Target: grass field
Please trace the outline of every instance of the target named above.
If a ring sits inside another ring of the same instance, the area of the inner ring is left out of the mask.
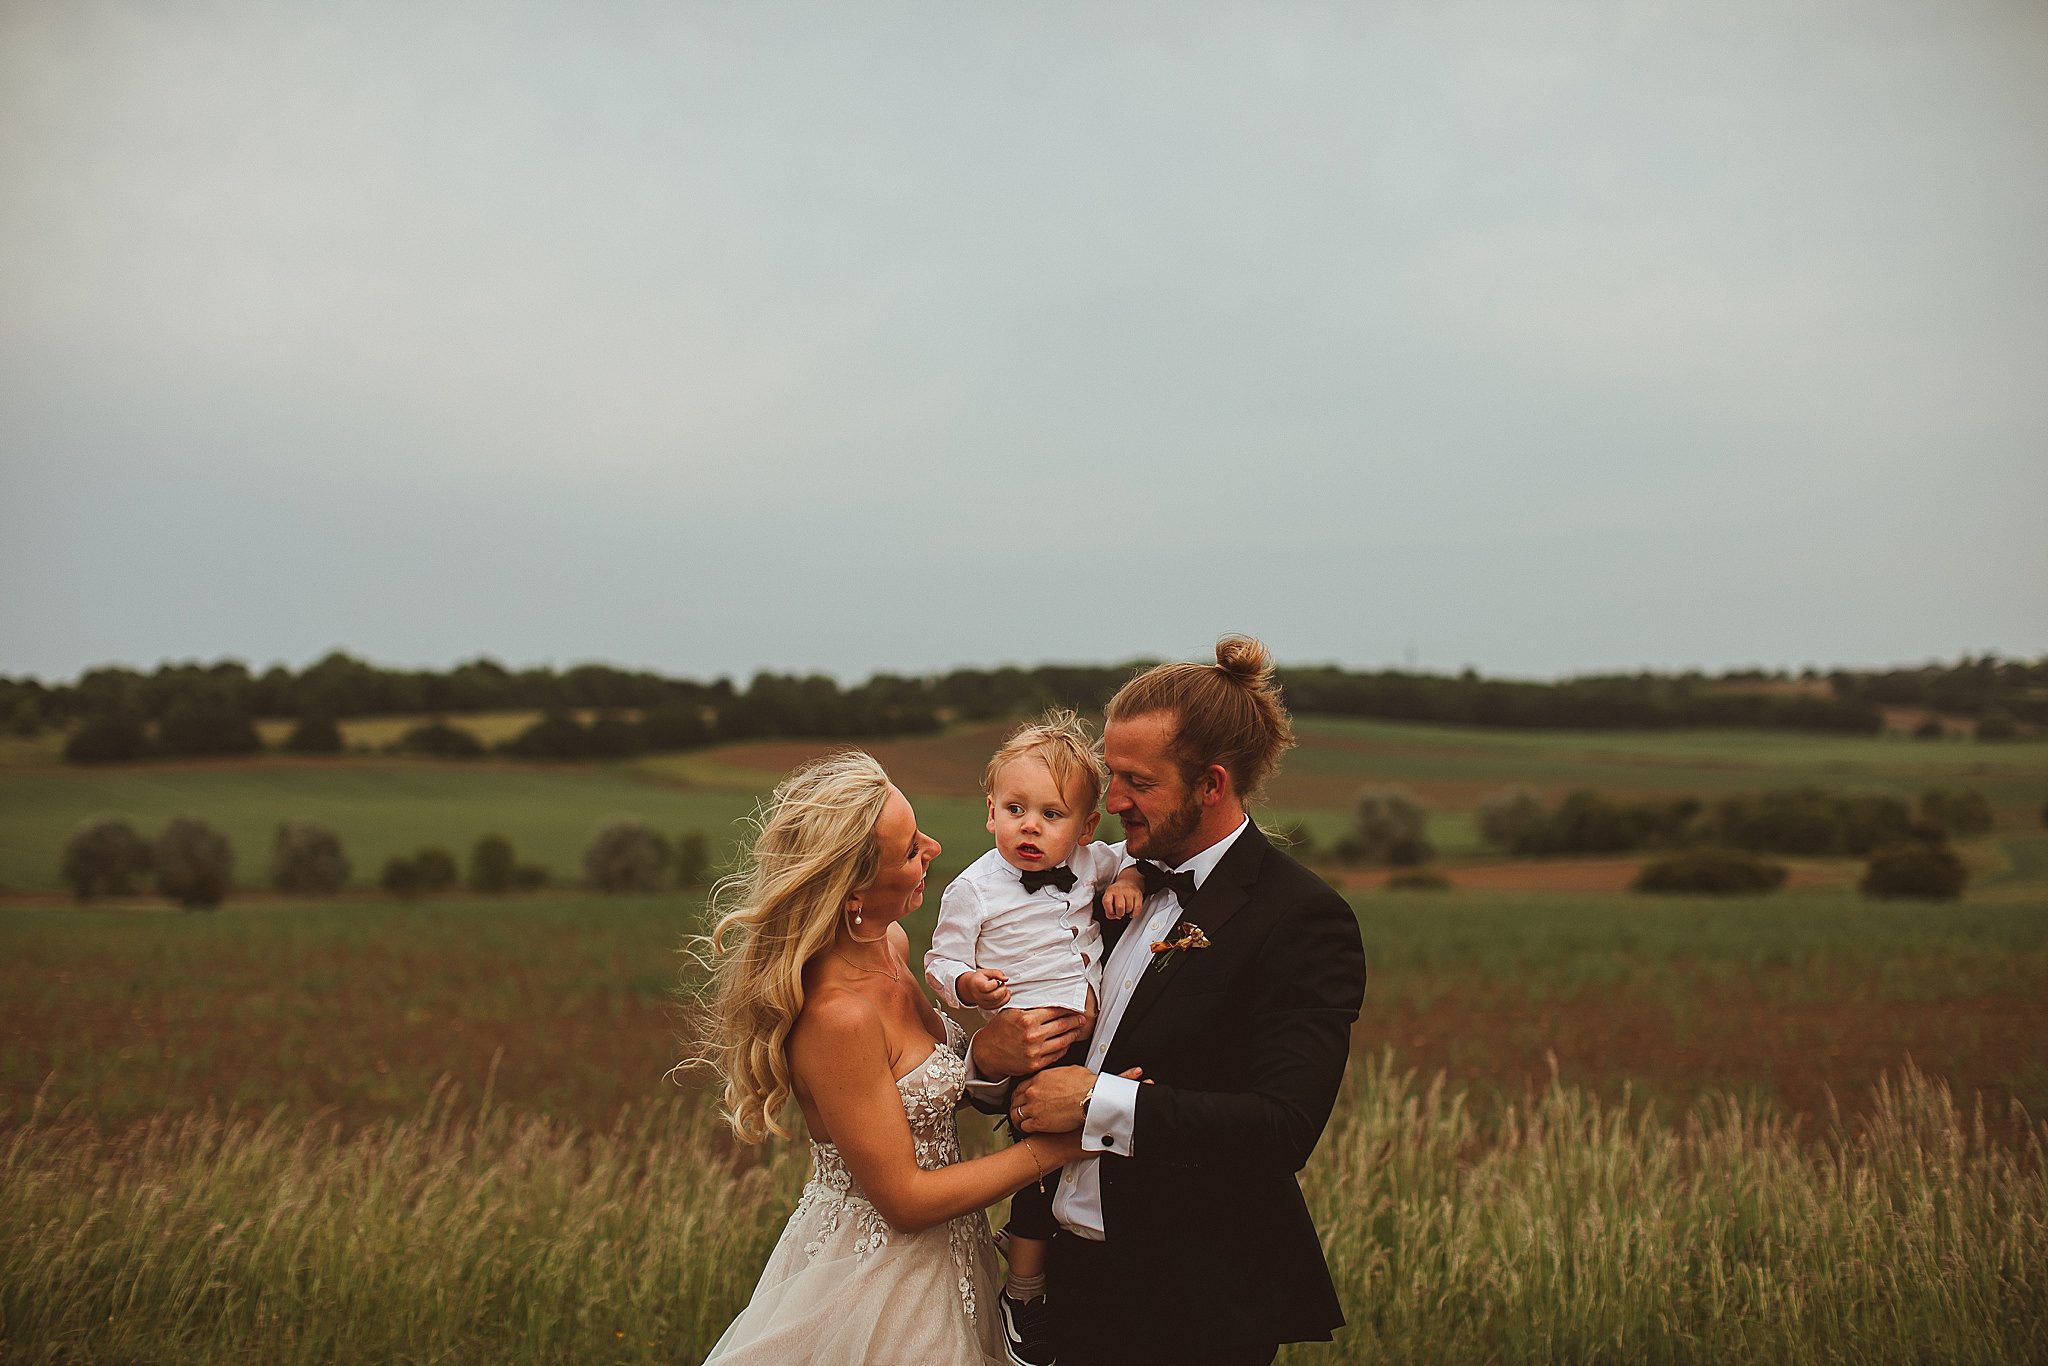
[[[504,1102],[601,1127],[661,1094],[683,1022],[673,999],[684,936],[698,926],[699,905],[683,897],[563,897],[243,906],[201,916],[158,910],[0,910],[0,1102],[18,1116],[40,1092],[46,1112],[72,1109],[110,1126],[213,1107],[254,1116],[281,1102],[357,1124],[408,1114],[444,1075],[474,1092],[488,1076]],[[1608,1101],[1630,1092],[1676,1113],[1702,1094],[1727,1091],[1815,1117],[1834,1096],[1853,1110],[1880,1076],[1907,1061],[2001,1111],[2009,1098],[2044,1116],[2048,1109],[2048,901],[1871,905],[1840,893],[1791,893],[1740,905],[1680,898],[1371,893],[1355,897],[1371,963],[1370,1005],[1354,1041],[1362,1056],[1392,1048],[1404,1066],[1446,1072],[1484,1108],[1518,1096],[1556,1063],[1563,1081]],[[931,904],[909,923],[915,944],[930,932]]]
[[[0,910],[0,1337],[5,1360],[694,1360],[738,1310],[805,1173],[801,1144],[738,1151],[707,1116],[702,1088],[665,1080],[683,1020],[670,994],[696,907],[684,897],[235,906],[202,917],[163,910]],[[1871,906],[1837,894],[1790,893],[1761,903],[1455,894],[1357,897],[1373,973],[1346,1096],[1305,1179],[1353,1324],[1336,1347],[1296,1350],[1289,1361],[2037,1359],[2047,1345],[2048,1197],[2039,1127],[2010,1105],[2048,1112],[2048,905]]]
[[[1433,834],[1462,890],[1409,895],[1352,887],[1373,973],[1345,1097],[1305,1180],[1353,1325],[1335,1347],[1296,1350],[1285,1361],[2048,1360],[2048,1189],[2040,1117],[2048,1115],[2048,748],[1739,734],[1559,735],[1307,720],[1266,815],[1334,836],[1358,787],[1398,781],[1436,806]],[[774,779],[817,747],[770,742],[602,765],[447,764],[364,756],[73,769],[20,750],[0,753],[0,998],[0,1360],[695,1360],[741,1304],[805,1173],[802,1144],[739,1151],[710,1119],[700,1083],[668,1080],[683,1031],[678,948],[702,911],[695,895],[286,899],[259,890],[274,824],[289,818],[335,827],[365,880],[389,855],[499,831],[568,882],[596,825],[621,814],[726,840]],[[1960,904],[1867,903],[1848,890],[1855,864],[1798,861],[1791,890],[1739,903],[1619,894],[1630,860],[1503,862],[1472,840],[1471,805],[1506,782],[1618,792],[1715,792],[1806,783],[1913,794],[1935,785],[1979,787],[1997,805],[1998,828],[1963,848],[1977,875]],[[183,914],[150,897],[75,909],[52,895],[61,841],[84,818],[118,813],[150,832],[179,812],[212,819],[236,842],[241,890],[213,914]],[[987,847],[975,785],[999,726],[873,745],[946,847],[933,886]],[[909,928],[928,936],[935,895]]]

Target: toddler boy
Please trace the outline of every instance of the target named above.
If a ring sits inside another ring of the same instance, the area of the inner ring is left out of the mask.
[[[925,964],[926,980],[947,1004],[984,1010],[1058,1007],[1085,1014],[1093,1028],[1104,945],[1092,909],[1100,889],[1104,913],[1120,919],[1143,904],[1142,884],[1134,868],[1118,873],[1125,861],[1123,846],[1092,841],[1105,774],[1085,727],[1072,712],[1056,711],[1014,732],[990,760],[982,780],[988,807],[987,828],[997,843],[945,889]],[[1050,1366],[1054,1359],[1047,1330],[1044,1277],[1048,1245],[1057,1228],[1051,1212],[1056,1173],[1014,1196],[1006,1236],[1009,1267],[1002,1307],[1009,1357],[1020,1366]]]

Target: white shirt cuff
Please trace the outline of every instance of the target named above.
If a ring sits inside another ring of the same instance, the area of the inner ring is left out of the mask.
[[[1007,1103],[1007,1099],[1014,1083],[1014,1079],[989,1080],[980,1076],[972,1050],[974,1042],[970,1038],[965,1059],[965,1087],[986,1101]]]
[[[1141,1083],[1137,1080],[1105,1073],[1097,1076],[1086,1106],[1082,1134],[1082,1150],[1089,1152],[1105,1152],[1128,1157],[1132,1155],[1136,1100]]]
[[[925,980],[946,1005],[955,1009],[966,1009],[957,994],[957,982],[959,977],[972,969],[968,965],[933,955],[928,955],[925,966]]]

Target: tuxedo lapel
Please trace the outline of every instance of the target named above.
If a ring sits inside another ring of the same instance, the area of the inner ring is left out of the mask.
[[[1255,881],[1269,845],[1254,823],[1247,827],[1195,894],[1193,907],[1184,905],[1177,920],[1167,929],[1167,939],[1179,938],[1182,923],[1198,925],[1210,942],[1210,949],[1185,949],[1174,952],[1161,964],[1156,956],[1147,960],[1140,979],[1116,1029],[1118,1042],[1129,1038],[1130,1032],[1193,955],[1211,950],[1218,944],[1221,931],[1250,899],[1250,885]]]

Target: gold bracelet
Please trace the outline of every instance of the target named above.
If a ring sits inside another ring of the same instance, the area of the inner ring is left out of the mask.
[[[1037,1156],[1035,1147],[1030,1143],[1029,1139],[1025,1139],[1017,1145],[1024,1148],[1033,1161],[1035,1173],[1034,1181],[1042,1181],[1046,1173],[1046,1169],[1041,1163]]]

